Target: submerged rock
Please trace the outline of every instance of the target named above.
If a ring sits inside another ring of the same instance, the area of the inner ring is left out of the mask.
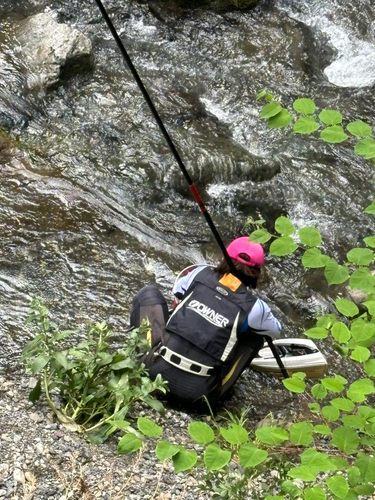
[[[84,35],[72,27],[57,23],[52,13],[42,13],[27,18],[20,23],[16,33],[17,40],[20,44],[20,50],[30,66],[38,73],[38,79],[29,79],[32,87],[39,85],[44,88],[49,88],[58,85],[62,78],[66,78],[76,74],[86,72],[92,68],[93,60],[91,41]]]

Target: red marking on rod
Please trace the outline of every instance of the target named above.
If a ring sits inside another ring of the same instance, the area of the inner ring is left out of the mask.
[[[196,202],[197,202],[202,212],[206,212],[207,210],[204,204],[196,187],[194,184],[192,184],[189,186],[192,193]]]

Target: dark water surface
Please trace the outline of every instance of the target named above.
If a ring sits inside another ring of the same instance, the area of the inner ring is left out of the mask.
[[[55,319],[64,326],[81,326],[97,319],[106,319],[118,335],[126,329],[132,296],[145,283],[157,283],[168,297],[176,274],[184,266],[204,260],[215,262],[219,256],[213,237],[187,191],[185,182],[166,145],[93,2],[35,0],[22,2],[6,0],[0,8],[0,124],[19,145],[11,155],[0,149],[0,368],[12,369],[29,334],[24,324],[30,298],[35,295],[44,299],[51,308]],[[361,213],[375,196],[372,165],[354,156],[351,147],[325,144],[311,138],[293,137],[292,132],[269,131],[258,117],[261,105],[254,100],[258,90],[268,88],[289,106],[296,97],[312,97],[319,107],[339,108],[345,118],[365,120],[373,124],[374,65],[369,64],[375,56],[375,8],[369,0],[357,2],[326,0],[299,2],[277,0],[260,2],[258,8],[250,12],[183,11],[160,3],[121,2],[114,0],[105,4],[164,121],[201,192],[225,242],[239,234],[248,216],[263,216],[271,226],[276,217],[284,213],[298,226],[315,225],[327,240],[326,248],[339,258],[373,232],[373,219]],[[48,10],[55,12],[60,21],[75,27],[92,40],[95,57],[95,71],[69,80],[53,91],[28,90],[35,75],[20,56],[20,51],[12,37],[14,23],[26,16]],[[261,292],[285,324],[285,334],[295,336],[311,323],[314,312],[329,309],[329,292],[319,271],[305,277],[296,259],[269,259]],[[323,347],[335,369],[342,361],[327,347]]]

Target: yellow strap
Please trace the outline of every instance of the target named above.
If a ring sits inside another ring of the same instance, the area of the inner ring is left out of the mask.
[[[230,371],[229,372],[222,381],[222,385],[224,385],[230,378],[233,374],[239,362],[242,357],[242,354],[234,364]]]
[[[234,292],[240,287],[242,283],[241,282],[238,278],[233,275],[229,273],[230,274],[226,274],[220,279],[219,283],[220,283],[228,288]]]

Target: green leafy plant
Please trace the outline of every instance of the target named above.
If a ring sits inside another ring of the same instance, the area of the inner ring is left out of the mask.
[[[142,401],[159,412],[163,412],[163,405],[152,395],[157,391],[166,392],[166,386],[159,375],[153,382],[149,377],[144,365],[140,361],[141,353],[148,349],[146,336],[150,326],[144,322],[139,329],[135,329],[127,333],[123,348],[116,351],[110,349],[109,341],[111,332],[105,322],[96,324],[88,328],[86,338],[72,347],[67,347],[67,341],[75,332],[68,330],[61,331],[55,323],[50,321],[48,308],[39,300],[33,298],[27,322],[36,324],[37,334],[24,348],[21,359],[26,363],[27,371],[37,378],[37,383],[29,398],[34,402],[39,398],[43,390],[50,406],[62,423],[72,430],[84,433],[93,442],[103,442],[110,434],[119,429],[129,433],[134,432],[129,422],[123,420],[131,412],[133,404],[137,401]],[[142,432],[147,436],[147,425],[141,420],[140,424]]]
[[[283,128],[293,123],[293,133],[303,135],[310,135],[315,133],[319,133],[319,139],[325,142],[334,144],[349,141],[352,145],[356,154],[362,156],[366,159],[373,159],[375,165],[375,141],[372,135],[372,129],[370,125],[361,120],[349,122],[345,121],[346,125],[343,125],[343,117],[339,111],[330,109],[317,110],[315,102],[308,98],[299,98],[294,101],[290,111],[281,105],[279,101],[271,94],[265,90],[263,90],[257,94],[257,100],[265,99],[267,102],[260,111],[260,118],[267,120],[269,128]]]

